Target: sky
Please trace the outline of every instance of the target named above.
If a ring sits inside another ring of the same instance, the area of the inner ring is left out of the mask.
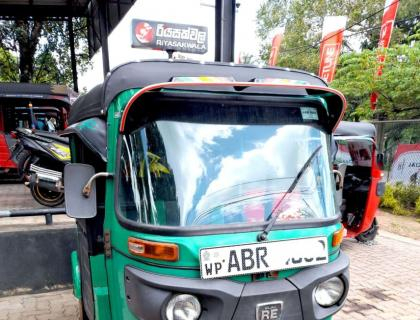
[[[208,27],[208,51],[205,55],[182,54],[191,59],[203,61],[214,61],[214,0],[179,0],[175,1],[161,0],[145,0],[141,1],[136,1],[133,6],[123,19],[108,37],[110,65],[111,69],[121,64],[126,62],[153,58],[164,59],[168,57],[166,52],[145,49],[131,48],[131,23],[132,19],[140,19],[206,26]],[[260,44],[256,35],[256,15],[259,7],[263,0],[236,0],[240,4],[236,14],[235,53],[235,60],[237,60],[240,53],[247,53],[256,56],[258,55]],[[79,76],[79,87],[83,89],[89,90],[103,81],[102,62],[101,51],[99,50],[92,59],[92,68]]]

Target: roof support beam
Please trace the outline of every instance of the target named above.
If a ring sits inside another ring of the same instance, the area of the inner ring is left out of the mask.
[[[1,17],[13,17],[13,19],[22,19],[27,20],[29,17],[44,20],[42,19],[48,20],[52,17],[57,18],[64,18],[70,15],[74,17],[81,17],[86,16],[86,8],[82,6],[65,6],[43,5],[12,5],[10,4],[4,5],[0,3],[0,13]]]
[[[103,67],[104,79],[110,70],[109,58],[108,41],[108,25],[107,23],[108,19],[107,4],[105,0],[98,0],[99,10],[100,37],[102,39],[100,40],[102,47],[102,53]]]
[[[216,0],[215,17],[215,61],[228,62],[234,62],[234,52],[235,30],[235,18],[236,0]]]
[[[73,80],[73,88],[75,92],[79,92],[78,86],[77,65],[75,51],[74,33],[73,24],[73,18],[69,16],[68,20],[68,24],[69,42],[70,46],[71,64]]]

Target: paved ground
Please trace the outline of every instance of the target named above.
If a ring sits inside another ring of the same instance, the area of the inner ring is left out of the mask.
[[[0,183],[0,210],[12,210],[36,208],[48,208],[36,202],[31,195],[30,190],[22,184],[10,183]],[[0,232],[15,231],[22,229],[31,229],[45,225],[45,216],[35,216],[33,217],[3,218],[0,218]],[[63,224],[74,223],[74,220],[69,218],[65,215],[54,215],[53,220],[54,224]]]
[[[31,196],[30,189],[24,186],[23,183],[18,184],[16,183],[0,183],[0,210],[12,209],[33,208],[46,208],[35,201]]]
[[[342,311],[333,319],[338,320],[357,320],[361,319],[378,320],[420,320],[420,242],[388,233],[384,231],[373,245],[363,245],[351,240],[346,240],[342,246],[351,259],[351,290],[346,304]],[[65,290],[47,293],[0,298],[0,320],[77,320],[77,301],[73,298],[71,290]]]
[[[347,240],[343,245],[343,249],[351,257],[351,289],[344,309],[333,319],[338,320],[357,319],[381,320],[385,319],[406,320],[420,320],[420,242],[383,231],[374,244],[370,246]]]
[[[73,297],[71,289],[40,294],[15,296],[0,299],[0,320],[77,320],[77,300]]]

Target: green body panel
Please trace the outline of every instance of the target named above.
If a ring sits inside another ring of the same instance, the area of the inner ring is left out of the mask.
[[[72,277],[73,281],[73,293],[75,297],[79,300],[80,300],[82,295],[81,292],[81,285],[80,270],[77,253],[76,251],[72,251],[71,256]]]
[[[112,251],[112,258],[107,260],[107,267],[109,279],[110,300],[113,319],[136,319],[131,313],[126,302],[124,276],[124,269],[128,265],[153,273],[165,275],[176,276],[182,278],[200,278],[200,274],[199,270],[187,270],[181,269],[156,267],[141,262],[141,260],[129,254],[127,248],[127,242],[128,236],[133,236],[144,239],[176,243],[180,246],[180,261],[172,263],[173,266],[177,266],[184,265],[188,263],[194,263],[194,267],[198,268],[199,264],[198,257],[199,249],[204,247],[255,242],[257,232],[243,233],[236,234],[230,237],[222,234],[216,235],[200,236],[188,237],[187,239],[179,237],[167,237],[134,232],[125,230],[121,227],[114,226],[111,238],[112,245],[116,248]],[[333,233],[342,226],[339,224],[324,228],[316,228],[276,231],[272,231],[268,240],[275,240],[299,238],[326,235],[331,245],[331,238]],[[279,278],[283,278],[299,272],[299,269],[292,269],[279,272]],[[237,276],[230,279],[234,281],[247,282],[251,282],[251,276]],[[330,261],[336,259],[339,253],[337,248],[330,247]],[[165,263],[154,260],[154,262],[163,264]]]
[[[96,319],[102,320],[107,319],[116,319],[135,320],[127,305],[126,300],[124,280],[124,270],[127,265],[158,274],[174,276],[182,278],[200,278],[199,265],[199,252],[200,248],[250,243],[256,243],[258,231],[229,234],[199,235],[183,237],[155,235],[129,230],[123,227],[119,222],[116,216],[114,200],[114,179],[106,179],[105,213],[104,230],[110,230],[112,251],[111,256],[98,255],[91,258],[92,277]],[[179,261],[173,262],[160,261],[133,256],[129,253],[127,244],[128,236],[153,241],[174,243],[178,245],[180,254]],[[110,106],[108,112],[108,156],[107,171],[115,174],[115,168],[121,112],[137,89],[130,89],[118,95]],[[341,222],[326,227],[282,230],[272,230],[269,235],[269,241],[325,236],[328,238],[329,248],[329,261],[335,260],[339,254],[339,247],[332,247],[332,234],[341,228]],[[279,272],[279,278],[283,278],[299,272],[299,268]],[[230,279],[235,281],[246,282],[251,281],[251,276],[237,276]],[[156,266],[156,264],[163,265],[167,267]],[[147,264],[152,261],[154,265]],[[180,266],[188,268],[179,269]]]
[[[90,263],[92,270],[95,269],[95,273],[92,273],[92,282],[95,288],[96,287],[106,287],[107,285],[107,273],[105,267],[105,257],[102,253],[98,255],[90,257]]]
[[[198,271],[199,266],[198,253],[201,248],[234,245],[240,244],[255,243],[259,232],[236,233],[233,235],[227,234],[204,235],[198,236],[180,237],[146,234],[128,230],[124,228],[118,223],[117,219],[112,219],[112,225],[106,227],[112,230],[111,240],[113,248],[122,254],[131,258],[134,265],[138,262],[149,262],[156,263],[167,266],[196,268],[197,270],[180,270],[169,268],[158,268],[160,271],[154,267],[150,267],[152,271],[164,274],[195,278],[200,276]],[[152,241],[174,243],[179,246],[180,259],[176,262],[155,261],[157,260],[137,257],[129,253],[127,242],[128,237],[133,237]],[[297,229],[287,230],[274,230],[270,232],[268,241],[295,239],[322,236],[327,236],[329,244],[330,260],[334,260],[337,250],[331,247],[333,233],[341,228],[341,224],[337,224],[331,226],[320,228]],[[280,272],[280,278],[291,274],[291,270],[287,272]],[[142,268],[149,270],[149,267],[143,263]],[[250,280],[250,277],[245,277],[245,281]]]
[[[108,282],[106,269],[105,264],[105,256],[101,254],[100,255],[92,256],[90,257],[90,261],[92,280],[93,293],[95,310],[95,316],[97,319],[104,320],[110,319],[110,307],[108,286]]]
[[[93,287],[94,300],[95,314],[95,318],[101,320],[109,320],[113,318],[111,318],[109,298],[108,287],[95,287],[94,289]]]

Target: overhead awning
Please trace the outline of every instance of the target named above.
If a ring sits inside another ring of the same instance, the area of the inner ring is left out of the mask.
[[[89,52],[91,57],[102,45],[101,36],[101,19],[105,20],[106,35],[110,33],[122,19],[132,6],[136,0],[38,0],[0,0],[0,20],[12,20],[21,19],[26,20],[30,19],[51,20],[64,20],[73,17],[84,17],[88,19],[88,36]],[[104,5],[104,10],[101,11],[100,3]]]
[[[86,12],[89,0],[0,0],[0,19],[5,20],[20,18],[22,19],[35,18],[50,18],[67,17],[71,16],[75,17],[82,16],[86,16]]]

